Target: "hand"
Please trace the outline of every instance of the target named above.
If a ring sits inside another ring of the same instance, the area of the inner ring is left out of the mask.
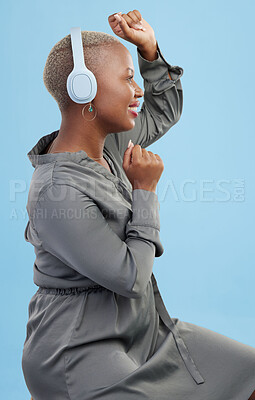
[[[124,154],[123,161],[123,165],[122,165],[127,177],[132,185],[133,189],[142,189],[150,191],[156,192],[156,187],[159,180],[164,169],[164,165],[162,160],[159,155],[146,150],[139,145],[134,145],[131,142],[131,146],[127,148]]]
[[[150,25],[142,18],[141,14],[138,10],[134,10],[125,14],[119,13],[113,14],[108,17],[108,21],[114,33],[121,38],[128,41],[136,46],[141,49],[148,47],[152,45],[155,46],[156,42],[154,31]],[[140,26],[136,24],[141,24],[141,28]]]

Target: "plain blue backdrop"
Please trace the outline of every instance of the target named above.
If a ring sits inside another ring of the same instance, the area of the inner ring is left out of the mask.
[[[26,154],[42,136],[60,128],[61,116],[56,103],[43,85],[43,69],[50,50],[60,39],[70,33],[70,27],[80,25],[81,29],[106,32],[114,35],[108,23],[108,16],[119,11],[126,13],[136,8],[153,28],[163,55],[170,64],[180,66],[185,70],[182,79],[184,103],[181,119],[162,139],[147,148],[162,157],[165,167],[157,189],[160,204],[161,238],[165,251],[154,263],[154,272],[167,308],[171,316],[205,327],[255,347],[254,286],[255,270],[254,199],[255,195],[254,152],[255,143],[254,136],[255,93],[254,74],[254,1],[206,0],[158,1],[71,1],[62,0],[26,1],[12,1],[2,3],[1,22],[2,43],[1,48],[2,157],[1,178],[4,189],[1,204],[2,213],[1,262],[3,276],[1,332],[2,338],[1,395],[5,399],[29,399],[21,368],[22,347],[25,339],[28,314],[28,304],[37,287],[33,282],[33,265],[35,257],[32,245],[24,241],[24,231],[27,221],[26,202],[33,169]],[[135,46],[120,39],[132,55],[135,68],[135,80],[141,86],[143,82],[139,73]]]

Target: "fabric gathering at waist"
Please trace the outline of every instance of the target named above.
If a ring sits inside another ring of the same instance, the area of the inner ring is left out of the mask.
[[[38,294],[44,294],[63,295],[74,295],[79,294],[85,292],[100,291],[104,290],[108,290],[108,289],[102,286],[98,285],[93,285],[95,286],[85,287],[81,287],[61,288],[51,288],[39,287],[39,289],[37,291]]]
[[[165,325],[169,328],[172,333],[178,350],[181,356],[188,371],[196,383],[199,384],[206,382],[203,377],[199,371],[186,345],[179,332],[177,327],[174,323],[167,311],[164,304],[159,291],[155,277],[153,274],[152,279],[155,301],[156,308],[161,318]],[[67,295],[76,295],[81,293],[97,291],[108,290],[108,289],[100,285],[93,285],[95,286],[85,287],[59,288],[51,288],[39,287],[37,291],[38,294]]]

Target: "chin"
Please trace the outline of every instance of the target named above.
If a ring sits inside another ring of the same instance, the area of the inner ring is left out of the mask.
[[[119,127],[115,126],[111,131],[111,133],[118,133],[127,131],[132,130],[135,126],[135,121],[133,120],[129,120],[124,126],[124,124],[117,126]]]
[[[127,127],[129,124],[129,126],[130,127],[125,130],[130,130],[134,128],[135,126],[135,118],[131,117],[130,119],[129,117],[129,123],[127,123]]]
[[[120,132],[124,132],[132,130],[135,126],[135,124],[132,124],[132,126],[126,127],[126,128],[121,130]]]

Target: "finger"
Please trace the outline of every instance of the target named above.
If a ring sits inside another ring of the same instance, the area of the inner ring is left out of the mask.
[[[150,152],[148,152],[149,154],[149,158],[150,156],[151,161],[157,161],[157,159],[154,153]]]
[[[142,21],[142,13],[141,15],[140,11],[136,10],[133,10],[133,12],[137,17],[139,21]]]
[[[134,22],[136,21],[132,21],[134,20],[127,14],[123,14],[122,16],[130,27],[131,26],[136,23]]]
[[[149,160],[150,158],[150,156],[147,150],[143,148],[142,149],[142,154],[143,158]]]
[[[155,154],[155,156],[158,161],[162,161],[161,157],[157,154]]]
[[[120,30],[119,25],[119,23],[115,17],[116,16],[109,16],[108,19],[109,24],[114,32],[115,34],[115,30],[119,28]]]
[[[134,144],[133,146],[133,142],[130,147],[126,149],[126,150],[123,157],[123,168],[126,169],[129,167],[130,163],[132,160],[132,151]]]
[[[115,15],[114,13],[114,21],[118,23],[121,21],[121,14],[116,13]]]
[[[133,13],[134,17],[134,20],[132,17],[132,13],[130,16],[129,14],[128,12],[128,14],[124,14],[123,17],[127,22],[130,27],[140,29],[138,28],[142,28],[143,26],[140,21],[138,21],[137,22],[136,17]]]
[[[138,21],[142,22],[142,17],[141,13],[137,10],[133,10],[133,13],[137,16],[138,20]]]
[[[136,23],[140,23],[140,20],[134,11],[131,11],[126,14]]]
[[[118,22],[124,34],[128,37],[130,36],[130,32],[131,30],[128,25],[128,23],[127,23],[125,18],[121,15],[120,14],[116,14],[114,15]]]
[[[142,159],[142,150],[140,145],[135,145],[133,148],[132,153],[133,160],[136,159],[134,160],[138,160]]]
[[[118,15],[123,13],[122,12],[119,12],[115,13],[109,16],[108,19],[109,22],[114,22],[116,19],[115,20],[115,16],[117,13]]]

